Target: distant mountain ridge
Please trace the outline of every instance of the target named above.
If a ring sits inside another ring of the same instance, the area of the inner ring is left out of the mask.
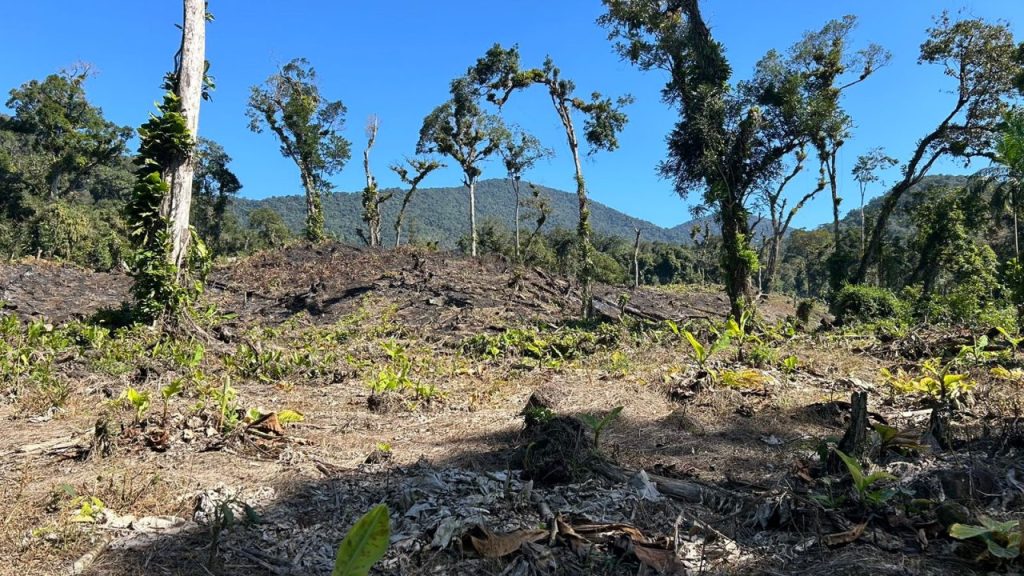
[[[446,187],[418,189],[406,213],[403,240],[410,237],[419,241],[435,241],[445,248],[455,248],[458,239],[469,232],[468,193],[465,187]],[[642,229],[642,240],[684,244],[691,243],[688,224],[667,228],[631,216],[592,200],[590,205],[592,229],[599,234],[632,237],[636,228]],[[327,230],[346,243],[362,243],[357,230],[365,227],[362,221],[361,192],[335,192],[325,195],[323,202]],[[505,179],[488,179],[477,183],[476,196],[478,226],[487,219],[497,220],[512,230],[514,215],[514,195]],[[270,197],[259,200],[240,198],[234,200],[231,208],[244,218],[257,207],[269,207],[278,212],[292,231],[298,233],[303,229],[305,217],[305,198],[299,195]],[[549,231],[556,228],[575,229],[579,219],[576,194],[537,185],[540,194],[549,200],[551,211],[543,230]],[[388,245],[394,242],[393,226],[400,201],[401,190],[383,206],[382,214],[384,243]],[[522,208],[521,225],[525,231],[531,229],[534,224],[530,210]],[[522,194],[524,199],[532,194],[524,182]]]
[[[407,211],[403,239],[411,238],[420,242],[435,241],[443,248],[454,249],[460,237],[468,234],[468,191],[463,187],[437,187],[418,190]],[[687,245],[692,243],[690,233],[694,226],[702,228],[706,222],[712,234],[718,234],[719,228],[713,216],[695,219],[667,228],[628,215],[599,202],[590,200],[592,229],[598,234],[633,238],[635,228],[641,228],[643,240]],[[345,243],[359,244],[363,242],[356,231],[365,227],[362,221],[361,192],[334,192],[325,195],[323,204],[327,229]],[[910,214],[916,206],[925,201],[941,188],[962,186],[967,180],[964,176],[935,175],[926,177],[900,200],[889,224],[890,231],[899,236],[907,234],[911,226]],[[511,230],[513,226],[514,196],[505,179],[488,179],[477,183],[477,211],[478,225],[489,219],[497,220]],[[286,225],[296,234],[302,231],[305,219],[305,198],[300,195],[270,197],[258,200],[239,198],[233,200],[232,209],[244,219],[253,210],[260,207],[270,207],[281,215]],[[574,229],[579,218],[576,194],[538,185],[539,193],[548,199],[552,211],[543,229],[549,231],[557,228]],[[383,237],[386,246],[394,243],[393,225],[400,200],[400,190],[393,199],[383,205]],[[848,211],[842,221],[843,226],[860,226],[859,206]],[[869,222],[880,208],[883,195],[869,201],[864,208]],[[524,208],[521,217],[523,230],[532,230],[533,223],[530,211]],[[765,217],[757,227],[757,235],[770,235],[770,224]],[[531,194],[524,183],[522,195],[526,198]],[[814,228],[832,226],[826,223]]]

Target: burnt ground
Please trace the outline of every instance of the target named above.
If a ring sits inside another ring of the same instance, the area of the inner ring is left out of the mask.
[[[711,363],[718,372],[747,373],[747,380],[711,384],[692,361],[688,346],[657,320],[690,321],[724,316],[727,301],[713,290],[598,287],[599,307],[618,339],[575,356],[535,359],[526,354],[480,355],[464,345],[475,336],[540,325],[546,341],[569,334],[580,303],[571,283],[538,270],[519,270],[501,261],[412,251],[380,252],[331,245],[290,247],[220,266],[213,272],[206,298],[227,316],[207,327],[206,356],[188,377],[217,383],[250,351],[289,355],[315,366],[273,374],[269,363],[231,381],[241,406],[302,412],[304,420],[281,429],[242,426],[220,435],[197,405],[207,394],[188,390],[170,403],[168,422],[151,415],[140,424],[110,402],[128,385],[154,393],[184,371],[155,362],[156,351],[141,352],[122,369],[111,370],[94,351],[54,356],[59,379],[71,390],[61,410],[47,409],[11,392],[1,404],[0,491],[6,503],[0,545],[8,559],[0,574],[329,574],[336,546],[355,519],[376,503],[386,502],[392,511],[392,547],[376,571],[391,574],[820,574],[978,574],[1007,569],[946,536],[950,515],[967,521],[980,512],[1003,518],[1021,511],[1020,430],[1014,419],[1020,384],[988,378],[989,364],[972,369],[979,385],[951,423],[954,449],[870,453],[871,466],[898,477],[885,486],[902,495],[878,507],[859,503],[846,474],[823,471],[817,448],[847,429],[850,393],[868,389],[873,416],[919,439],[930,417],[927,402],[892,395],[880,381],[879,368],[912,367],[905,345],[853,334],[765,331],[777,358],[759,366],[737,361],[735,348],[721,351]],[[60,322],[116,307],[127,293],[127,279],[44,262],[0,266],[0,293],[8,313]],[[592,447],[571,451],[591,435],[584,426],[565,437],[525,429],[522,412],[532,395],[568,420],[624,407]],[[397,343],[406,351],[412,379],[439,390],[427,399],[400,396],[373,410],[368,384],[389,361],[381,346]],[[540,527],[548,532],[523,538],[498,558],[488,557],[472,539]],[[773,296],[760,304],[766,327],[792,315],[792,302]],[[523,475],[566,464],[570,476],[550,485]],[[102,450],[96,440],[98,420],[115,422],[112,449]],[[103,511],[82,518],[81,506],[87,497],[99,498]],[[800,359],[796,371],[783,370],[778,360],[792,354]],[[217,518],[228,507],[239,521],[227,527]],[[556,459],[538,448],[555,437]],[[246,506],[258,514],[259,522],[244,523]]]

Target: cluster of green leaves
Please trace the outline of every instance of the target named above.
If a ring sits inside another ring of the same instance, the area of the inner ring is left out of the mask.
[[[539,365],[558,366],[564,362],[590,355],[602,349],[610,348],[618,343],[622,337],[621,328],[612,324],[602,323],[595,326],[565,326],[552,329],[536,328],[510,328],[496,335],[481,334],[470,337],[462,343],[461,347],[464,352],[490,359],[510,357],[534,360]]]
[[[925,359],[920,366],[920,373],[916,375],[909,374],[900,368],[893,372],[886,368],[881,368],[881,375],[893,393],[903,394],[921,397],[935,401],[948,402],[956,404],[963,402],[976,384],[967,374],[949,373],[953,363],[943,364],[939,359]]]
[[[409,391],[413,392],[416,399],[423,400],[429,400],[437,396],[440,392],[432,385],[425,383],[414,381],[410,375],[415,369],[414,363],[403,345],[393,339],[380,343],[389,361],[375,373],[370,383],[370,388],[374,394]]]
[[[997,521],[985,516],[979,516],[980,525],[968,525],[957,523],[950,526],[949,533],[951,537],[961,540],[975,539],[984,542],[986,546],[986,554],[999,561],[1012,561],[1024,557],[1024,524],[1016,520],[1006,521]]]
[[[73,344],[72,337],[66,329],[56,329],[41,319],[23,323],[14,314],[0,315],[0,380],[3,384],[2,391],[5,396],[18,399],[28,410],[44,411],[50,408],[63,406],[70,394],[69,382],[55,370],[55,362],[58,355]]]

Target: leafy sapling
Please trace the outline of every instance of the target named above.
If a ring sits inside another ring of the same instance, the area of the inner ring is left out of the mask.
[[[599,418],[596,414],[582,414],[579,419],[593,431],[593,441],[595,449],[599,447],[600,434],[610,423],[619,417],[624,407],[618,406],[611,410],[604,416]]]

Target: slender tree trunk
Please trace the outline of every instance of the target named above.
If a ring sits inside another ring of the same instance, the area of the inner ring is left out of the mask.
[[[582,309],[581,313],[584,320],[590,319],[593,314],[592,280],[594,273],[593,248],[590,239],[590,224],[589,220],[590,214],[585,184],[578,152],[578,147],[574,140],[571,144],[571,150],[574,160],[576,172],[577,190],[579,213],[579,220],[577,230],[577,237],[579,245],[581,262],[580,274]]]
[[[471,256],[476,258],[478,240],[475,207],[475,178],[470,177],[466,179],[469,192],[469,204],[471,233]]]
[[[641,228],[634,228],[636,234],[635,238],[633,258],[634,279],[633,288],[638,288],[640,284],[639,255],[640,240],[641,234]]]
[[[865,191],[864,186],[861,186],[860,193],[860,223],[861,227],[860,242],[860,258],[863,260],[866,249],[866,226],[864,209]]]
[[[517,262],[521,261],[520,223],[520,179],[517,177],[512,179],[512,186],[515,198],[514,219],[515,256]]]
[[[764,279],[762,293],[772,293],[775,287],[778,265],[781,258],[784,230],[773,234],[770,243],[768,257],[763,277]]]
[[[1018,217],[1015,197],[1016,195],[1016,190],[1011,190],[1011,210],[1013,214],[1014,237],[1015,247],[1015,256],[1018,261],[1020,260],[1019,239]]]
[[[371,116],[368,122],[366,130],[367,138],[367,144],[363,152],[363,162],[366,184],[363,195],[364,221],[367,225],[370,247],[375,248],[381,246],[381,220],[379,195],[375,178],[370,167],[370,153],[374,145],[380,123],[375,116]]]
[[[181,102],[181,111],[190,135],[194,143],[198,138],[199,114],[205,68],[205,39],[206,5],[204,0],[184,0],[184,20],[182,30],[182,47],[177,94]],[[171,261],[180,271],[184,264],[190,239],[189,219],[190,215],[193,179],[195,168],[194,155],[190,154],[170,170],[171,193],[167,216],[170,222]]]

